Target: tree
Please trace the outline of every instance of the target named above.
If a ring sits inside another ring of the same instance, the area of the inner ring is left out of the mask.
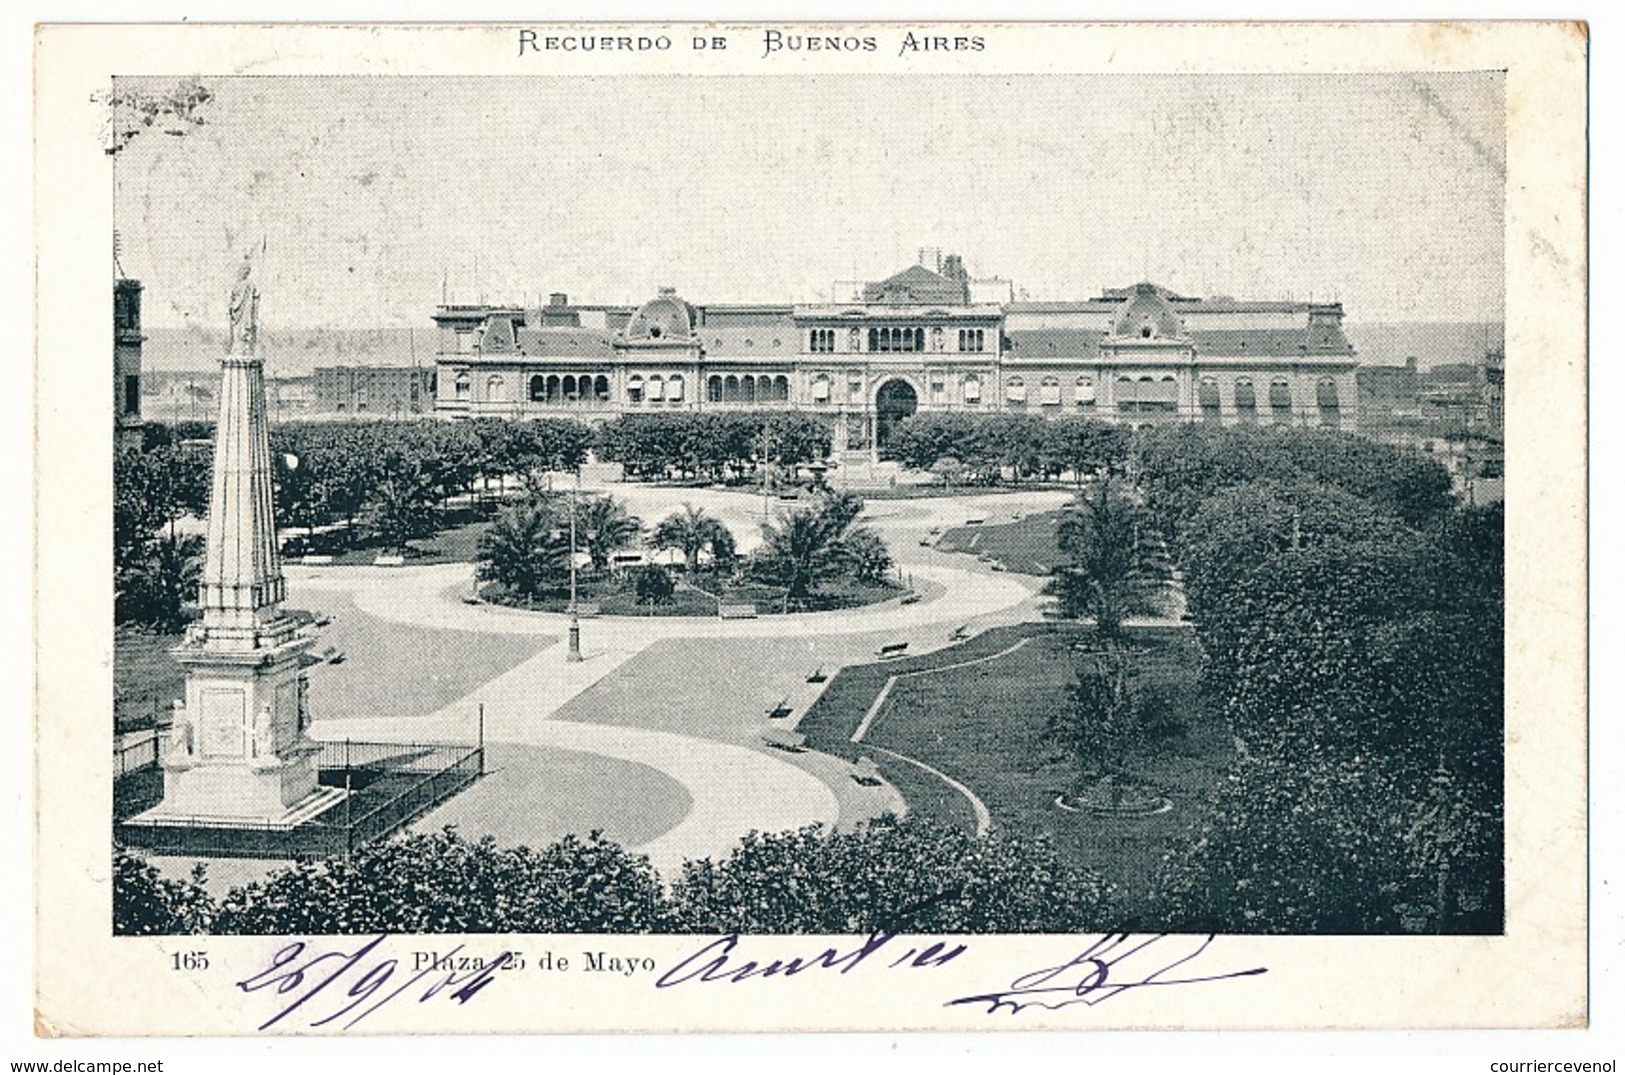
[[[883,539],[873,530],[866,528],[854,528],[842,541],[845,558],[855,579],[868,584],[883,583],[895,563]]]
[[[688,574],[693,575],[699,571],[701,553],[709,550],[715,563],[725,559],[731,561],[734,555],[734,541],[731,533],[721,521],[689,503],[685,503],[682,509],[669,515],[656,526],[650,538],[649,545],[656,550],[676,549],[682,552]]]
[[[1125,426],[1077,416],[1064,416],[1045,423],[1041,437],[1042,467],[1055,475],[1069,471],[1080,488],[1088,477],[1099,474],[1121,472],[1127,458],[1131,433]]]
[[[642,533],[641,521],[627,511],[624,502],[609,496],[587,496],[579,499],[576,506],[577,545],[587,553],[594,570],[601,572],[606,571],[614,553],[636,542]]]
[[[871,529],[855,525],[864,503],[857,495],[845,491],[825,494],[808,507],[791,512],[775,524],[762,524],[763,541],[750,562],[754,574],[785,589],[784,608],[805,605],[820,582],[846,575],[872,582],[880,580],[891,564],[883,542]]]
[[[187,620],[185,608],[196,600],[203,543],[196,535],[179,535],[174,526],[183,515],[205,513],[208,496],[208,459],[188,449],[165,445],[151,449],[122,452],[114,462],[114,588],[116,621],[171,632],[180,630]]]
[[[1068,707],[1051,714],[1045,728],[1045,739],[1070,754],[1077,769],[1077,788],[1081,793],[1097,780],[1106,783],[1112,806],[1121,804],[1119,781],[1129,776],[1130,759],[1147,738],[1140,705],[1129,679],[1127,657],[1117,645],[1108,643],[1101,653],[1085,659],[1068,694]]]
[[[929,467],[930,472],[941,481],[945,488],[950,492],[959,484],[965,480],[966,472],[966,466],[956,457],[949,455],[938,458]]]
[[[634,573],[634,590],[637,603],[651,606],[668,603],[675,591],[675,583],[664,566],[657,564],[645,564],[639,566]]]
[[[1110,890],[1098,877],[1063,865],[1047,839],[1020,837],[997,830],[980,837],[928,818],[899,819],[888,816],[862,823],[851,831],[831,832],[817,825],[778,834],[752,833],[719,862],[708,859],[687,862],[672,891],[683,929],[700,932],[801,933],[862,933],[873,930],[920,933],[1067,932],[1098,926]]]
[[[565,521],[561,520],[551,501],[540,497],[533,497],[527,501],[504,508],[481,536],[478,547],[478,576],[496,582],[509,592],[524,599],[533,599],[560,587],[568,579],[570,551]]]
[[[204,888],[205,866],[196,864],[187,880],[165,879],[153,865],[121,847],[115,847],[113,855],[113,933],[118,936],[143,935],[176,935],[208,932],[215,911],[214,902]]]
[[[651,863],[595,832],[585,837],[571,836],[540,850],[498,847],[491,837],[469,843],[449,828],[439,833],[406,835],[359,849],[351,855],[298,864],[272,874],[267,880],[232,889],[221,902],[214,932],[232,934],[306,934],[520,932],[646,933],[666,929],[670,920],[669,903]]]
[[[1152,597],[1162,582],[1149,537],[1149,521],[1141,508],[1109,478],[1102,478],[1077,498],[1058,523],[1058,544],[1070,561],[1058,569],[1051,591],[1058,595],[1064,616],[1093,616],[1098,633],[1109,639],[1120,635],[1124,617],[1150,609]]]

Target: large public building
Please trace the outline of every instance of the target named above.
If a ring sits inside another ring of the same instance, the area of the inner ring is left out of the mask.
[[[669,287],[638,307],[574,303],[557,293],[543,307],[442,304],[433,316],[439,328],[434,410],[450,417],[571,415],[591,421],[624,414],[676,411],[792,409],[828,419],[836,446],[865,451],[884,445],[894,424],[916,412],[1075,414],[1134,424],[1175,421],[1353,428],[1356,417],[1355,351],[1343,332],[1341,304],[1189,297],[1145,281],[1074,302],[980,301],[960,257],[950,255],[855,289],[851,302],[694,305]]]

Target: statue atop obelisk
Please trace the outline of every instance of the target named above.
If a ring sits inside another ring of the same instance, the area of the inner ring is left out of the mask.
[[[262,363],[258,347],[258,294],[252,255],[245,255],[230,296],[230,335],[224,355],[200,602],[203,617],[173,654],[187,672],[186,700],[175,704],[175,720],[165,758],[165,799],[143,819],[156,821],[186,818],[289,825],[340,792],[319,788],[314,757],[320,747],[309,739],[301,656],[314,640],[280,609],[286,588],[278,554]]]

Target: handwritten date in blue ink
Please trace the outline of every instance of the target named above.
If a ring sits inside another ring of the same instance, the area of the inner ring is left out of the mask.
[[[463,1006],[492,983],[497,972],[518,965],[519,956],[505,950],[491,959],[461,955],[462,945],[427,961],[416,957],[410,970],[403,968],[397,959],[384,955],[381,950],[389,934],[382,934],[352,950],[341,949],[322,950],[309,942],[297,941],[280,948],[266,968],[235,984],[246,994],[271,989],[276,997],[298,996],[257,1027],[263,1032],[298,1012],[312,1029],[336,1025],[338,1029],[350,1029],[403,994],[422,1005],[438,997]]]

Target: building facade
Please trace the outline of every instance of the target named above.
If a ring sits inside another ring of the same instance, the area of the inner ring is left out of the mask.
[[[141,283],[135,279],[119,278],[114,283],[114,439],[115,450],[141,446],[143,437],[142,398],[142,357],[144,337],[141,326]]]
[[[815,304],[693,305],[667,287],[640,308],[572,304],[560,293],[537,311],[516,306],[444,305],[437,309],[437,413],[451,417],[572,415],[593,421],[621,414],[714,409],[793,409],[827,418],[837,447],[868,451],[884,444],[896,423],[916,412],[1079,414],[1132,424],[1178,421],[1354,428],[1356,415],[1355,352],[1342,330],[1341,304],[1197,299],[1145,282],[1076,302],[977,302],[961,260],[950,254],[934,268],[919,264],[859,290],[851,301]]]
[[[343,365],[315,368],[311,377],[311,397],[314,410],[323,414],[381,417],[399,417],[431,413],[436,407],[435,393],[436,371],[433,367]]]

